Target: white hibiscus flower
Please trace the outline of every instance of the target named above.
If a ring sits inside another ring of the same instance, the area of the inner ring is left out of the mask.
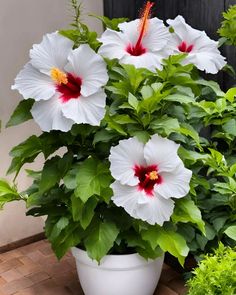
[[[120,63],[127,64],[132,64],[137,68],[146,68],[154,72],[156,68],[162,69],[161,62],[162,58],[166,56],[164,49],[169,39],[170,35],[168,30],[164,25],[162,21],[157,18],[149,19],[151,9],[154,4],[149,2],[147,2],[142,18],[120,24],[119,25],[120,32],[115,31],[108,29],[105,31],[99,40],[103,43],[99,50],[99,54],[105,57],[112,59],[116,58],[119,59]]]
[[[187,24],[182,16],[178,16],[173,20],[167,20],[167,23],[174,29],[174,33],[171,34],[172,36],[166,48],[171,54],[188,53],[187,57],[183,61],[183,65],[187,64],[192,63],[199,69],[208,73],[215,74],[226,65],[225,57],[223,57],[218,49],[218,42],[212,40],[208,37],[204,31],[197,30],[193,28]]]
[[[108,80],[108,76],[105,63],[102,58],[92,50],[89,46],[85,44],[72,51],[73,42],[66,38],[56,32],[45,36],[40,44],[34,45],[30,53],[31,60],[25,66],[16,77],[15,82],[11,89],[17,89],[25,99],[32,98],[36,101],[31,111],[33,117],[43,131],[57,130],[66,131],[70,130],[74,123],[87,123],[91,125],[99,125],[105,114],[106,95],[104,91],[101,87],[105,85]]]
[[[181,198],[187,195],[190,189],[189,184],[192,175],[191,171],[185,168],[177,153],[179,145],[172,141],[154,134],[152,137],[145,145],[135,138],[131,138],[127,140],[121,140],[117,146],[111,148],[109,160],[111,164],[110,170],[112,175],[116,180],[111,186],[113,190],[113,195],[112,199],[115,204],[122,207],[133,217],[146,221],[152,225],[156,224],[163,225],[164,221],[168,221],[173,212],[174,206],[174,202],[171,198]]]

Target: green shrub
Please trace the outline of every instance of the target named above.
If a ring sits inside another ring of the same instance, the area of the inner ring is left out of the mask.
[[[218,31],[221,37],[226,38],[227,42],[232,45],[236,45],[236,5],[232,5],[234,6],[230,6],[230,7],[227,11],[223,13],[223,16],[224,20],[223,20],[220,28]]]
[[[190,289],[189,290],[188,295],[236,295],[236,253],[235,248],[226,247],[220,244],[219,249],[215,250],[214,254],[210,254],[206,255],[195,270],[193,271],[194,277],[189,280],[187,284]]]

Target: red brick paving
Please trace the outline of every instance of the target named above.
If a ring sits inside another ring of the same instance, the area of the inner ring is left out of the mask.
[[[68,253],[59,263],[55,257],[48,242],[43,240],[29,245],[1,254],[0,255],[0,295],[79,295],[83,295],[77,276],[75,264],[73,257]],[[183,281],[179,273],[176,272],[168,266],[164,264],[162,273],[158,287],[154,295],[183,295],[187,292]]]

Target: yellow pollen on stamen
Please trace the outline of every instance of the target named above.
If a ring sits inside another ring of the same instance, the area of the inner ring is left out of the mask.
[[[59,69],[55,67],[51,69],[50,74],[53,81],[60,85],[62,84],[66,84],[68,83],[67,74],[62,71]]]
[[[150,181],[151,180],[157,180],[159,177],[157,171],[151,171],[149,174]]]

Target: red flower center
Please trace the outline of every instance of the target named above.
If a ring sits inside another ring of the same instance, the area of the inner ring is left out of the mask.
[[[130,55],[135,56],[139,56],[145,53],[146,53],[146,47],[145,49],[141,43],[139,44],[137,46],[137,43],[134,47],[132,44],[129,44],[127,48],[126,49],[126,50]]]
[[[69,101],[71,99],[76,99],[80,97],[81,93],[80,94],[81,90],[82,80],[80,77],[75,76],[70,73],[67,73],[66,76],[67,80],[66,82],[68,83],[61,83],[56,85],[56,87],[57,91],[61,94],[60,97],[61,101],[65,103]]]
[[[136,165],[134,168],[135,176],[139,178],[139,182],[138,187],[139,190],[144,190],[147,195],[149,196],[153,196],[154,185],[162,183],[162,177],[158,174],[157,165],[152,165],[145,167]]]
[[[146,53],[147,49],[142,45],[143,36],[144,37],[148,29],[149,22],[149,18],[151,14],[151,10],[154,4],[149,1],[148,1],[145,6],[142,13],[140,20],[139,29],[139,36],[137,41],[135,45],[129,44],[126,49],[126,50],[130,55],[135,56],[139,56],[145,53]]]
[[[192,50],[194,46],[193,44],[189,45],[184,41],[182,41],[179,45],[178,47],[179,51],[183,52],[184,53],[190,53]]]

